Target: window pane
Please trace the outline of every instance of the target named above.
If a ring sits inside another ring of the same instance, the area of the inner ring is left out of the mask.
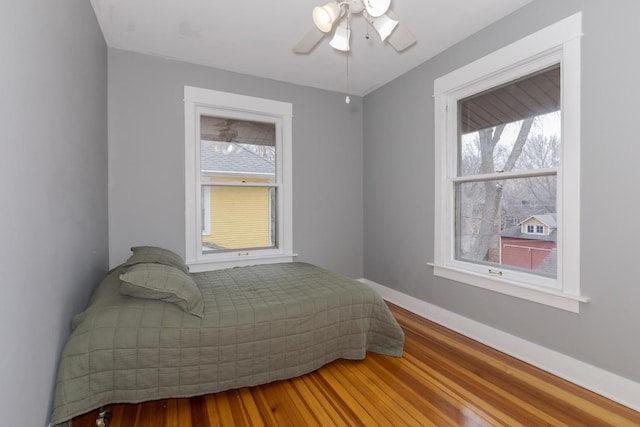
[[[458,175],[463,176],[500,172],[559,167],[560,157],[561,125],[560,102],[560,66],[555,66],[549,69],[541,71],[470,97],[458,101],[458,114],[460,134],[458,156]]]
[[[455,229],[456,259],[471,262],[496,266],[509,269],[521,270],[547,277],[556,277],[557,263],[556,249],[557,243],[556,200],[556,175],[550,175],[541,177],[473,182],[456,184],[456,225]]]
[[[264,123],[206,116],[201,116],[201,130],[200,159],[203,182],[225,181],[236,182],[253,182],[276,183],[276,136],[274,123]]]
[[[559,167],[560,161],[560,112],[535,117],[530,128],[523,121],[506,124],[503,129],[491,128],[461,136],[460,145],[459,172],[461,176],[509,171],[516,171]],[[522,130],[524,142],[518,142]]]
[[[200,116],[200,153],[201,181],[203,190],[201,203],[202,243],[203,253],[262,248],[276,248],[276,191],[274,186],[277,182],[276,169],[276,137],[275,124],[208,116]]]
[[[276,247],[276,191],[274,187],[214,186],[203,186],[203,195],[207,190],[209,194],[209,205],[204,207],[203,221],[210,221],[208,225],[203,224],[203,230],[208,230],[208,234],[202,233],[203,252]],[[203,205],[207,198],[203,197]]]

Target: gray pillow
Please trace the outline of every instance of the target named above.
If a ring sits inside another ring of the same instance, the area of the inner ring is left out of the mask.
[[[119,277],[121,281],[120,294],[142,298],[163,300],[178,305],[183,311],[200,317],[204,316],[204,305],[200,291],[196,284],[189,275],[174,267],[160,264],[142,263],[124,268],[124,272]]]
[[[141,246],[137,247],[132,247],[131,249],[133,253],[126,262],[120,266],[123,267],[144,263],[156,263],[175,267],[186,273],[189,273],[189,268],[181,256],[167,249],[153,246]]]

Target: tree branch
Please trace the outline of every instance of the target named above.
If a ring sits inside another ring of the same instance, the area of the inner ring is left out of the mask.
[[[524,119],[521,127],[515,142],[512,150],[506,162],[503,171],[511,171],[523,150],[524,146],[526,142],[534,120],[534,116],[530,118]]]

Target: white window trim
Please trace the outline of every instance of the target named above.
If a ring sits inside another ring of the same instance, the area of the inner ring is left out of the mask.
[[[577,313],[581,302],[589,302],[588,298],[580,295],[580,68],[580,39],[582,35],[582,13],[577,13],[480,59],[435,80],[434,85],[435,109],[435,234],[433,267],[435,275],[516,297]],[[558,223],[558,267],[556,280],[521,274],[504,270],[500,272],[454,259],[454,210],[453,187],[456,177],[457,151],[457,101],[471,95],[557,63],[561,63],[562,93],[562,166],[558,172],[558,185],[561,190],[557,201]],[[524,284],[521,280],[526,276],[528,280]]]
[[[292,104],[284,102],[186,86],[184,90],[185,116],[185,228],[186,261],[192,272],[213,270],[230,267],[293,261],[292,236],[293,225],[292,212]],[[276,184],[272,186],[278,187],[278,248],[244,250],[220,253],[203,254],[200,212],[201,205],[200,156],[200,117],[203,113],[248,120],[267,120],[275,123],[277,136]]]

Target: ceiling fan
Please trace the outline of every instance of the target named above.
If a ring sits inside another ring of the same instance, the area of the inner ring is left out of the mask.
[[[329,33],[333,30],[333,36],[329,44],[337,50],[350,51],[350,19],[352,15],[362,14],[368,23],[372,25],[379,35],[382,42],[387,41],[396,51],[401,52],[416,43],[416,39],[408,28],[399,22],[398,18],[390,9],[391,0],[333,0],[321,6],[315,7],[312,13],[314,25],[293,48],[293,52],[299,54],[307,54]]]

